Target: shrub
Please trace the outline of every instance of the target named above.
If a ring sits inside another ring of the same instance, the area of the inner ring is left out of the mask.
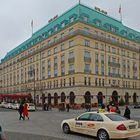
[[[125,105],[125,103],[122,97],[119,101],[119,105],[121,106]]]

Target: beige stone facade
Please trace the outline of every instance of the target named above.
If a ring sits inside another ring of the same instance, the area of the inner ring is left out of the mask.
[[[139,49],[140,44],[127,39],[105,31],[98,29],[97,28],[81,22],[75,22],[68,27],[53,35],[49,37],[49,38],[30,48],[0,65],[0,90],[1,94],[24,93],[31,93],[35,98],[37,103],[42,103],[42,94],[45,94],[46,98],[46,102],[50,102],[54,105],[54,99],[58,98],[57,103],[64,101],[80,104],[87,102],[96,103],[107,103],[112,99],[117,102],[122,98],[128,103],[140,102],[140,56],[139,52],[127,47],[122,47],[123,44],[126,45],[134,46]],[[90,100],[85,98],[90,97]],[[70,92],[72,94],[70,97]]]

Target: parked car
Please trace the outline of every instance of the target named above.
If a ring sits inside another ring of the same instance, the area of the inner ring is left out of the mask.
[[[121,114],[106,112],[89,112],[82,114],[75,118],[62,121],[61,126],[63,132],[67,134],[71,132],[75,132],[79,133],[93,136],[98,138],[98,140],[102,140],[117,139],[125,139],[130,137],[134,137],[140,135],[140,130],[138,122],[133,120],[129,120],[126,118],[120,115]]]
[[[7,108],[12,109],[12,103],[7,103]]]
[[[140,104],[137,104],[133,106],[135,107],[133,108],[137,108],[135,109],[140,108]]]
[[[28,111],[35,111],[35,104],[31,103],[27,103],[28,107]]]
[[[12,109],[17,109],[15,110],[19,109],[19,103],[13,103],[12,105]]]
[[[6,102],[2,102],[1,105],[1,107],[6,108],[8,107],[8,103]]]

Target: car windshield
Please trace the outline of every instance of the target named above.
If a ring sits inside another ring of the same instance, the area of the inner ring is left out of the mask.
[[[128,120],[128,119],[118,114],[105,114],[110,120],[115,121],[124,121]]]

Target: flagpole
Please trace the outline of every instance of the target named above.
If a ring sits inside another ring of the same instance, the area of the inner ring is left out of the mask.
[[[81,2],[81,0],[79,0],[79,5]]]
[[[122,21],[122,12],[121,3],[120,6],[119,10],[120,18],[121,23]]]
[[[32,34],[33,37],[33,19],[31,22]]]

